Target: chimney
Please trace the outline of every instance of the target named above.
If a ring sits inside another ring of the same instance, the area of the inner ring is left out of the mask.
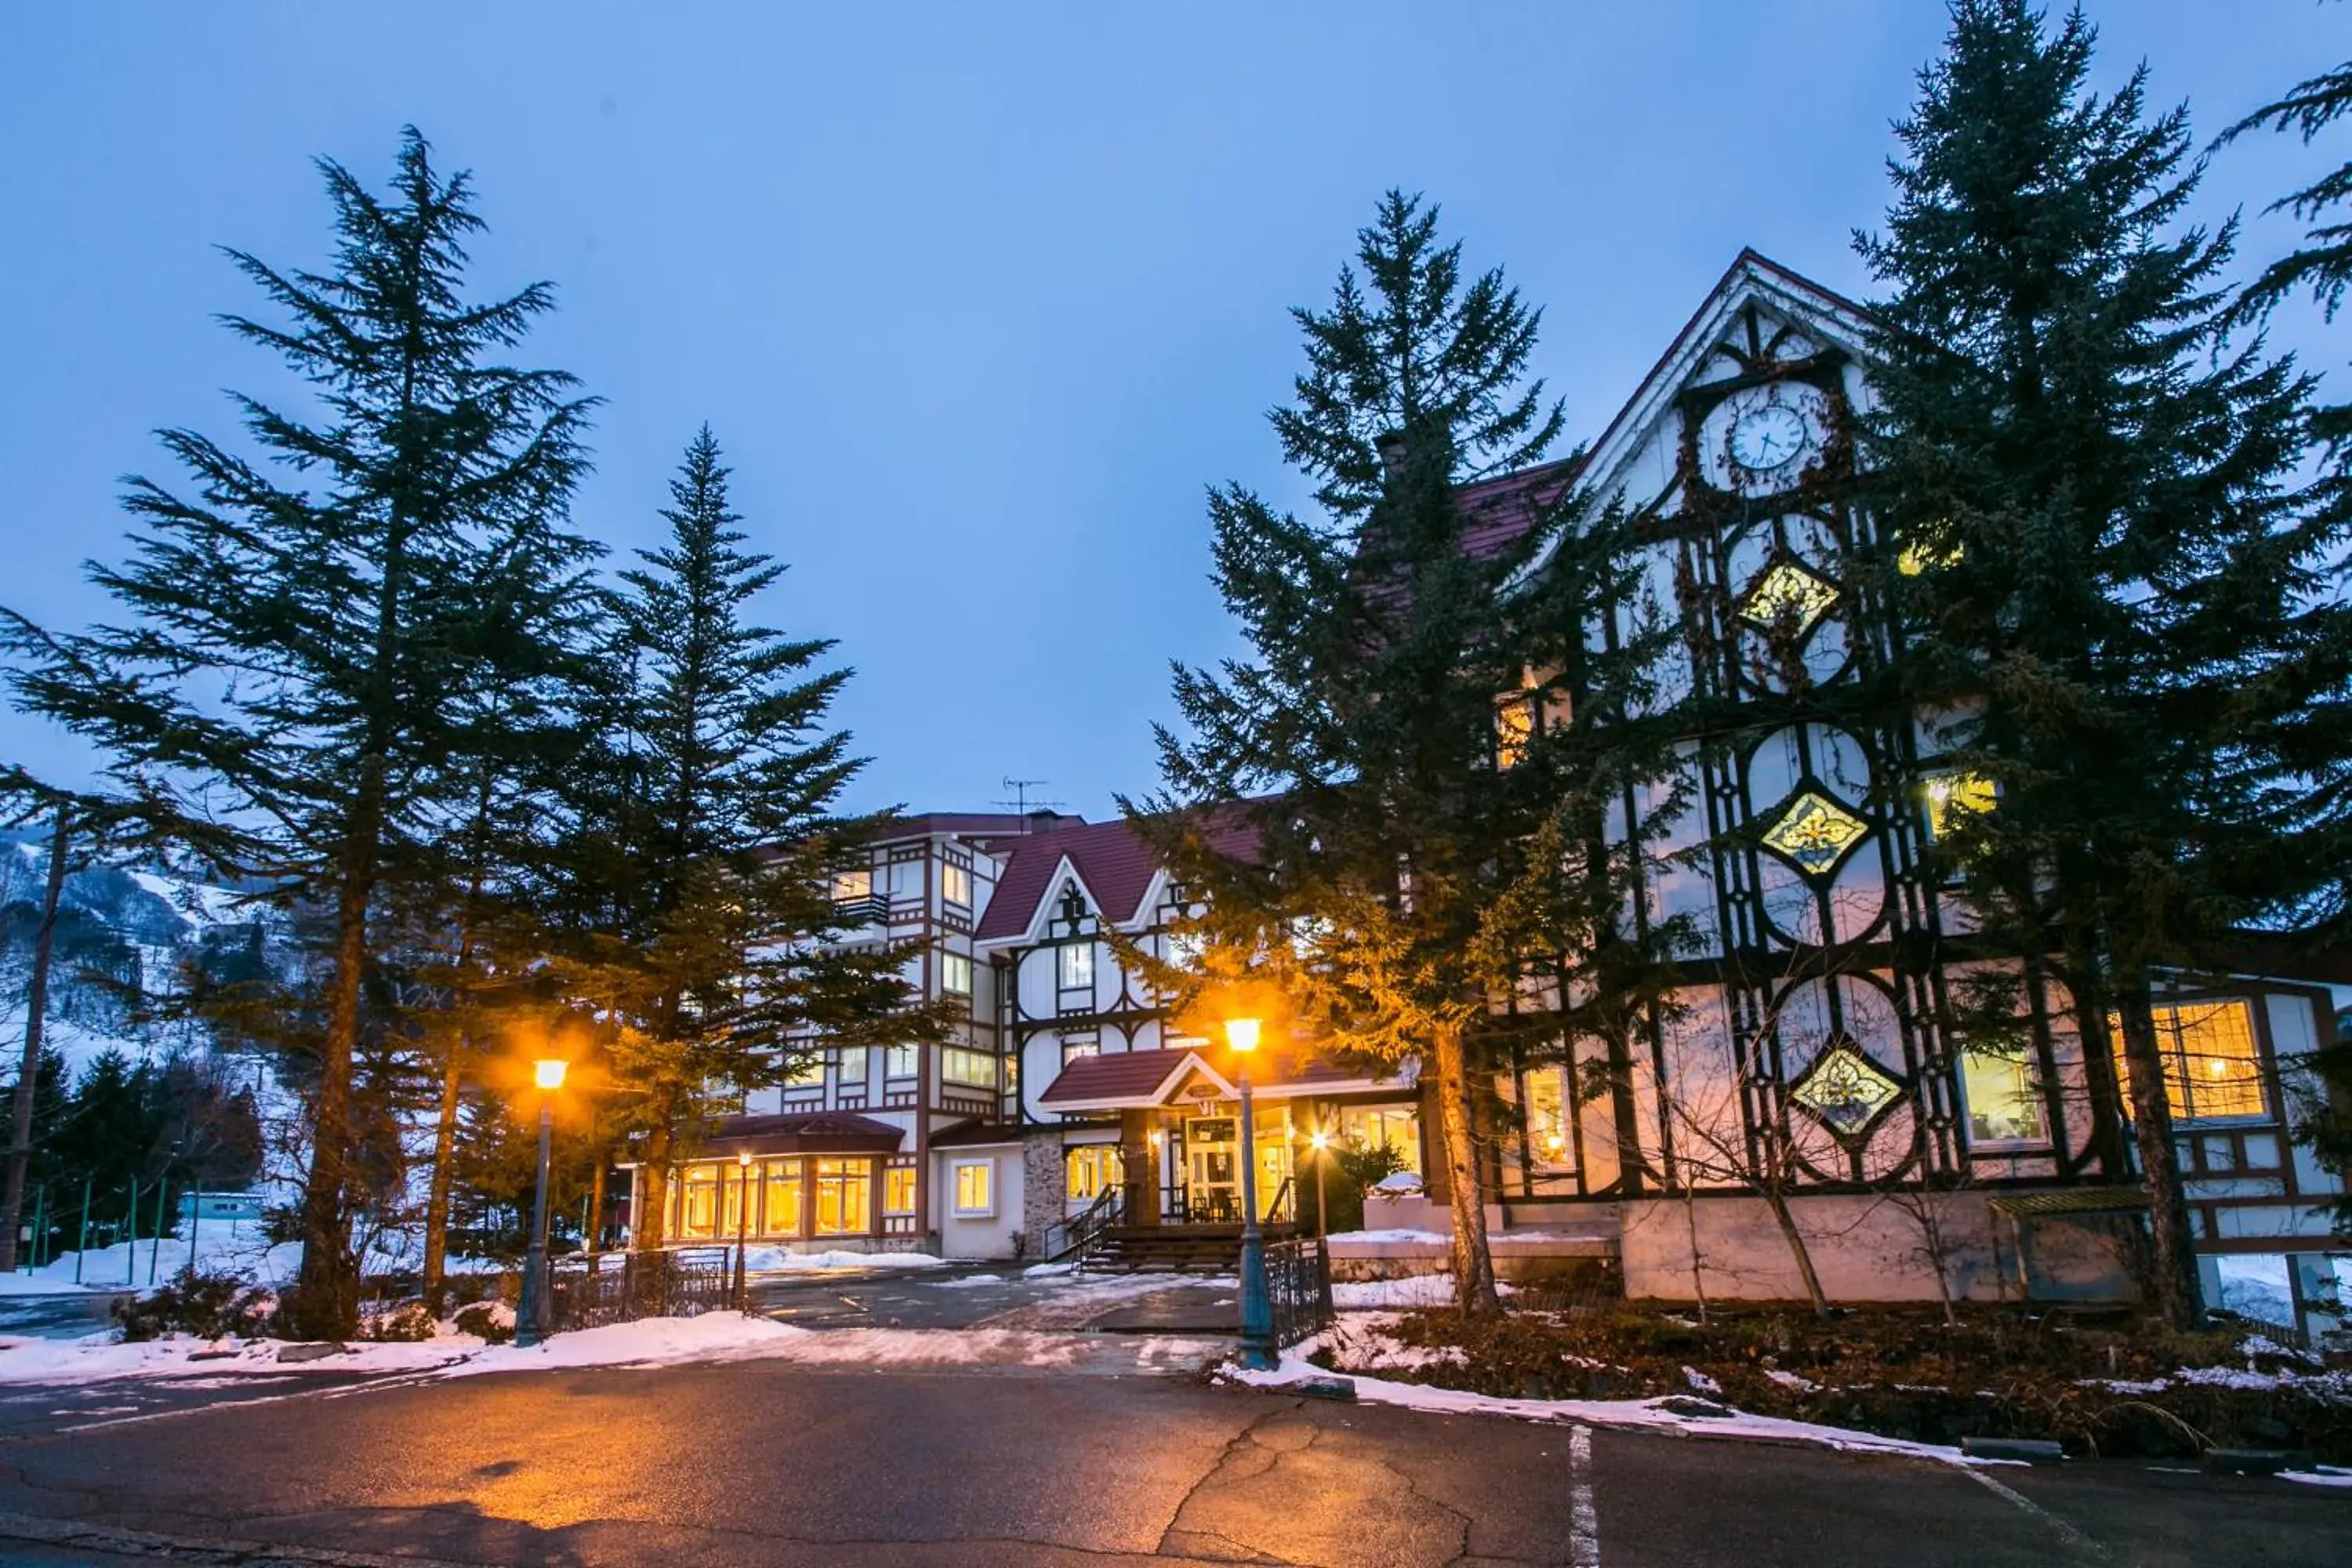
[[[1025,832],[1033,836],[1049,833],[1055,830],[1061,819],[1058,813],[1051,809],[1040,808],[1027,813]]]
[[[1404,466],[1407,449],[1405,437],[1401,431],[1389,431],[1377,437],[1375,443],[1384,476],[1392,479],[1400,474]]]

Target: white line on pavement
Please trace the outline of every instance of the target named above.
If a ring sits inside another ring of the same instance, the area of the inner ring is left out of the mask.
[[[1963,1468],[1962,1473],[2021,1509],[2042,1519],[2069,1545],[2095,1561],[2103,1562],[2111,1560],[2103,1547],[2067,1521],[2043,1508],[1984,1471],[1974,1468]]]
[[[1598,1536],[1597,1513],[1591,1482],[1591,1433],[1589,1427],[1578,1426],[1571,1428],[1570,1449],[1571,1479],[1571,1520],[1570,1561],[1573,1568],[1599,1568],[1601,1561]]]

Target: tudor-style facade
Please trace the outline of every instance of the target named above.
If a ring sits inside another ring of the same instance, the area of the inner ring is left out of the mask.
[[[2011,956],[1971,951],[1966,911],[1925,851],[1949,812],[1999,808],[1980,782],[1936,764],[1934,726],[1871,709],[1861,689],[1902,651],[1853,555],[1884,546],[1856,491],[1852,426],[1868,403],[1861,309],[1749,252],[1727,273],[1571,475],[1562,465],[1465,489],[1469,545],[1527,526],[1526,492],[1571,479],[1623,504],[1649,528],[1641,603],[1686,627],[1660,696],[1691,714],[1689,808],[1665,847],[1695,854],[1653,879],[1650,910],[1695,917],[1703,942],[1685,958],[1679,1007],[1636,1057],[1600,1074],[1530,1066],[1496,1080],[1488,1121],[1501,1230],[1615,1237],[1631,1294],[1688,1295],[1695,1246],[1712,1296],[1795,1296],[1793,1265],[1754,1188],[1759,1135],[1783,1133],[1796,1154],[1786,1185],[1829,1293],[1852,1300],[1934,1296],[1915,1224],[1882,1194],[1927,1182],[1950,1190],[1948,1279],[1958,1292],[2110,1293],[2126,1283],[2095,1208],[2133,1179],[2111,1062],[2086,1058],[2060,988]],[[833,1055],[807,1080],[745,1105],[761,1121],[721,1130],[776,1176],[730,1177],[735,1142],[712,1145],[705,1230],[730,1235],[726,1183],[755,1196],[754,1234],[806,1246],[927,1246],[952,1257],[1035,1255],[1055,1226],[1118,1187],[1131,1222],[1180,1223],[1226,1215],[1236,1181],[1232,1063],[1206,1042],[1177,1037],[1102,936],[1106,925],[1160,954],[1174,890],[1126,826],[1041,814],[917,817],[835,889],[871,916],[859,939],[915,944],[908,976],[927,997],[969,996],[971,1019],[954,1046]],[[2231,1258],[2283,1260],[2298,1310],[2315,1322],[2335,1294],[2326,1205],[2344,1185],[2291,1138],[2299,1097],[2319,1092],[2299,1064],[2335,1025],[2330,988],[2253,960],[2229,985],[2165,997],[2179,1139],[2210,1301]],[[1425,1158],[1414,1073],[1358,1078],[1312,1059],[1257,1063],[1263,1201],[1278,1205],[1308,1132],[1391,1143],[1440,1186],[1443,1163]],[[1938,1028],[1952,987],[1987,963],[2021,974],[2031,1047],[2015,1060],[1967,1052]],[[1554,699],[1507,693],[1498,707],[1498,763]],[[1605,1047],[1564,1041],[1561,1055],[1585,1069]],[[1591,1099],[1570,1089],[1608,1078],[1618,1088]],[[1539,984],[1508,1005],[1545,1006]]]

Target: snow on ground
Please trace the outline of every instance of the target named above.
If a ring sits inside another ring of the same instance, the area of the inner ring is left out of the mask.
[[[754,1247],[748,1249],[746,1266],[750,1273],[816,1272],[837,1269],[925,1269],[946,1267],[948,1261],[937,1256],[914,1252],[869,1253],[836,1250],[800,1253],[772,1247]]]
[[[148,1237],[78,1253],[63,1253],[26,1277],[71,1287],[76,1281],[78,1265],[81,1286],[97,1289],[142,1289],[167,1282],[188,1267],[191,1243],[184,1237],[166,1237],[159,1243]],[[301,1247],[298,1242],[271,1246],[256,1222],[221,1222],[202,1227],[195,1243],[195,1256],[200,1272],[238,1275],[269,1289],[289,1284],[299,1268]]]
[[[689,1319],[648,1320],[555,1335],[541,1347],[499,1346],[472,1356],[452,1376],[498,1372],[782,1359],[803,1364],[876,1366],[1006,1364],[1053,1367],[1075,1363],[1084,1343],[1072,1335],[1006,1330],[803,1329],[730,1312],[714,1312]]]
[[[1850,1451],[1894,1454],[1958,1464],[1970,1464],[1957,1449],[1798,1421],[1732,1412],[1717,1417],[1691,1414],[1689,1395],[1623,1401],[1504,1398],[1352,1373],[1339,1373],[1354,1384],[1358,1400],[1448,1415],[1489,1415],[1528,1420],[1666,1433],[1686,1436],[1804,1444]],[[1307,1359],[1328,1344],[1328,1335],[1318,1335],[1283,1352],[1276,1369],[1253,1372],[1228,1364],[1217,1373],[1223,1380],[1260,1388],[1276,1388],[1336,1375]]]
[[[2352,1469],[2323,1465],[2309,1472],[2293,1471],[2282,1472],[2279,1479],[2303,1484],[2326,1487],[2352,1489]]]
[[[1332,1233],[1327,1239],[1329,1243],[1396,1244],[1425,1243],[1450,1246],[1450,1237],[1447,1234],[1412,1228],[1384,1228]]]
[[[1454,1300],[1454,1281],[1450,1273],[1409,1276],[1390,1279],[1334,1282],[1331,1288],[1334,1306],[1342,1310],[1451,1306]],[[1516,1292],[1515,1285],[1497,1284],[1498,1292],[1507,1296]]]
[[[174,1336],[146,1342],[110,1343],[110,1332],[70,1342],[0,1337],[0,1384],[77,1384],[122,1378],[172,1379],[283,1373],[289,1367],[277,1360],[283,1342],[270,1341],[208,1342],[192,1336]],[[424,1342],[354,1344],[350,1352],[303,1364],[324,1372],[420,1373],[454,1364],[484,1345],[471,1336],[453,1336]],[[191,1356],[215,1351],[232,1352],[198,1361]]]
[[[0,1297],[53,1296],[62,1294],[86,1294],[86,1288],[74,1285],[69,1279],[62,1281],[24,1273],[0,1274]]]

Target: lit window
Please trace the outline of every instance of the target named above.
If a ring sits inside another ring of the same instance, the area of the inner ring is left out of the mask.
[[[893,861],[888,867],[888,895],[893,903],[919,901],[923,895],[924,862],[919,858]]]
[[[943,867],[941,885],[943,897],[946,902],[968,908],[971,905],[972,880],[971,874],[968,868],[950,862]]]
[[[1100,1047],[1098,1036],[1065,1037],[1061,1041],[1063,1062],[1066,1067],[1073,1060],[1099,1054]]]
[[[1906,541],[1898,552],[1897,570],[1902,576],[1916,577],[1939,567],[1954,564],[1963,558],[1964,547],[1956,541],[1939,552],[1932,546],[1916,540]]]
[[[1739,607],[1740,617],[1766,630],[1785,630],[1802,637],[1837,598],[1837,589],[1824,579],[1787,559],[1777,562],[1760,576]]]
[[[1997,790],[1991,780],[1975,773],[1952,773],[1932,776],[1925,782],[1924,790],[1931,838],[1945,838],[1961,814],[1979,814],[1991,811],[1997,803]]]
[[[946,952],[941,956],[941,986],[946,993],[969,996],[972,989],[972,962],[968,956]]]
[[[1063,990],[1091,989],[1095,979],[1093,943],[1081,942],[1064,945],[1056,949],[1056,970],[1058,988]]]
[[[2153,1014],[2171,1113],[2178,1120],[2261,1117],[2266,1113],[2260,1059],[2250,1005],[2242,1000],[2154,1007]],[[2109,1015],[2118,1081],[2124,1091],[2126,1114],[2129,1113],[2129,1077],[2119,1015]]]
[[[958,1160],[954,1164],[954,1213],[961,1217],[989,1217],[993,1215],[993,1160]]]
[[[996,1058],[991,1054],[951,1046],[941,1052],[943,1079],[947,1082],[993,1089],[997,1083]]]
[[[1961,1084],[1969,1118],[1969,1136],[1971,1145],[2015,1143],[2039,1144],[2047,1141],[2044,1102],[2031,1056],[2023,1048],[1963,1050],[1959,1062]]]
[[[886,1053],[886,1076],[891,1079],[908,1079],[916,1076],[919,1064],[919,1047],[911,1045],[889,1047]]]
[[[1570,1099],[1566,1091],[1566,1068],[1556,1067],[1532,1070],[1527,1077],[1526,1124],[1530,1155],[1538,1168],[1564,1168],[1573,1165],[1572,1136],[1568,1118]]]
[[[815,1231],[821,1235],[865,1234],[871,1231],[872,1161],[860,1159],[820,1159],[815,1161]]]
[[[870,868],[835,873],[830,880],[830,895],[835,901],[847,902],[862,901],[870,898],[873,890],[873,879]]]
[[[883,1208],[886,1215],[902,1215],[915,1214],[917,1205],[917,1172],[913,1164],[893,1164],[885,1167]]]
[[[718,1235],[718,1165],[706,1163],[687,1167],[678,1186],[680,1200],[674,1210],[673,1234],[679,1240],[709,1239]]]
[[[1495,723],[1497,764],[1505,769],[1513,766],[1524,759],[1528,742],[1534,731],[1535,702],[1532,693],[1513,692],[1497,699]]]
[[[1069,1148],[1066,1153],[1066,1180],[1067,1198],[1073,1204],[1092,1203],[1107,1192],[1117,1190],[1124,1183],[1124,1161],[1119,1146],[1113,1144],[1090,1144]]]
[[[1835,802],[1816,792],[1808,789],[1798,795],[1763,836],[1763,842],[1812,875],[1824,876],[1834,870],[1848,850],[1867,832],[1867,826]]]
[[[774,1159],[762,1163],[761,1184],[763,1191],[760,1214],[759,1233],[772,1237],[796,1237],[803,1234],[803,1161],[799,1159]]]
[[[782,1079],[784,1087],[799,1089],[822,1087],[824,1077],[824,1053],[813,1047],[803,1047]]]
[[[1348,1106],[1339,1109],[1339,1137],[1360,1150],[1384,1145],[1397,1152],[1405,1170],[1419,1173],[1422,1167],[1417,1110],[1411,1108]]]

